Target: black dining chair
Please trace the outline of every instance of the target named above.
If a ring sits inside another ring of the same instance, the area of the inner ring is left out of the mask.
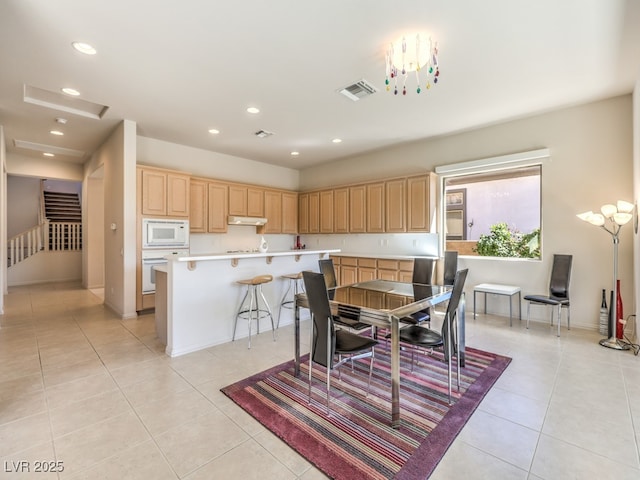
[[[457,272],[454,278],[452,292],[447,307],[440,332],[431,329],[420,325],[413,325],[400,329],[400,339],[401,343],[409,344],[415,347],[412,351],[411,367],[413,370],[415,350],[419,348],[426,349],[442,348],[444,353],[444,357],[448,365],[448,382],[449,404],[451,404],[452,382],[452,359],[455,355],[457,366],[457,378],[458,390],[460,385],[460,360],[457,351],[456,334],[457,336],[456,321],[457,311],[463,292],[464,286],[468,272],[468,268]]]
[[[330,385],[331,371],[346,362],[370,357],[370,361],[367,394],[370,388],[374,356],[374,347],[378,343],[375,339],[353,333],[343,329],[336,329],[334,323],[335,316],[332,314],[324,275],[320,273],[304,271],[303,278],[307,297],[312,317],[312,322],[309,361],[309,403],[311,403],[312,381],[312,365],[316,363],[326,368],[326,392],[327,414],[330,414]]]
[[[412,284],[432,285],[434,266],[434,260],[426,258],[415,258],[412,277]],[[399,318],[399,322],[404,324],[415,325],[425,322],[429,322],[431,317],[430,307],[415,313],[408,316]]]
[[[551,309],[551,324],[553,327],[554,310],[557,308],[558,315],[557,320],[558,324],[557,329],[557,336],[560,336],[560,330],[562,315],[562,309],[566,307],[567,313],[567,327],[570,331],[570,306],[569,291],[572,263],[572,255],[564,254],[554,254],[548,294],[541,294],[525,295],[524,300],[528,302],[527,307],[527,321],[526,328],[529,329],[530,311],[531,304],[543,305],[555,307]]]
[[[457,267],[458,259],[458,251],[444,251],[444,262],[443,285],[453,285],[456,273],[458,269]]]

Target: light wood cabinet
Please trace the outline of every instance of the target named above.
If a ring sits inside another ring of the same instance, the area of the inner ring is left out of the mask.
[[[309,233],[309,193],[301,193],[298,197],[298,233],[303,234]]]
[[[349,188],[349,231],[352,233],[363,233],[367,232],[366,215],[366,189],[365,185],[357,185]]]
[[[351,257],[340,257],[340,285],[350,285],[357,282],[358,262],[357,258]]]
[[[334,233],[334,194],[333,190],[321,191],[319,197],[319,219],[320,224],[319,229],[320,233]]]
[[[158,169],[145,167],[141,167],[141,211],[142,215],[164,216],[175,217],[189,217],[190,196],[189,194],[190,180],[190,175]]]
[[[251,187],[247,187],[247,215],[251,217],[264,217],[264,189],[257,188]],[[296,212],[297,210],[297,204],[296,206]]]
[[[416,231],[425,232],[431,231],[431,224],[435,214],[436,201],[435,196],[435,184],[436,178],[434,174],[429,174],[407,178],[407,231],[412,232]]]
[[[298,231],[298,195],[294,192],[282,192],[282,233],[287,234],[296,234]]]
[[[264,217],[264,189],[243,185],[229,184],[229,215],[239,216]]]
[[[370,233],[384,233],[385,229],[385,197],[384,192],[385,190],[383,182],[366,184],[366,216],[367,220],[366,225],[366,231]]]
[[[207,213],[208,229],[208,233],[223,233],[227,231],[228,199],[228,184],[219,182],[208,182],[208,215]]]
[[[205,180],[200,180],[192,179],[190,182],[190,211],[189,217],[190,233],[207,233],[208,229],[208,182]]]
[[[398,233],[406,231],[406,179],[396,179],[385,182],[385,231],[389,233]]]
[[[265,217],[267,218],[267,222],[263,229],[263,233],[267,234],[272,233],[282,233],[282,193],[279,191],[268,190],[264,192],[264,197]]]
[[[320,233],[319,217],[320,203],[320,199],[319,192],[309,192],[308,219],[308,233]]]
[[[333,228],[334,233],[349,233],[349,188],[339,188],[334,190],[334,191]]]

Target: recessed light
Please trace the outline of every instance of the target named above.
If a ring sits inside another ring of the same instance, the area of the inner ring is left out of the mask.
[[[68,95],[75,96],[79,96],[80,94],[80,92],[72,88],[66,87],[64,88],[62,88],[62,92]]]
[[[97,51],[93,46],[87,43],[81,42],[73,42],[72,44],[73,48],[82,53],[88,55],[94,55],[98,52]]]
[[[55,155],[52,153],[48,152],[44,152],[43,155],[44,156],[50,157],[54,157]]]
[[[254,114],[256,114],[260,112],[260,110],[256,107],[248,107],[246,111],[249,113]]]
[[[208,132],[212,134],[216,135],[220,133],[221,132],[217,129],[211,128],[213,129],[209,129]]]
[[[66,124],[68,120],[62,117],[58,117],[55,119],[56,123],[62,124]]]
[[[292,151],[291,154],[291,156],[298,156],[301,154],[297,151]]]
[[[65,134],[61,131],[57,130],[52,130],[51,129],[50,134],[59,136],[63,136]]]
[[[338,138],[334,138],[332,141],[332,142],[338,144],[336,143],[341,143],[342,141],[342,139]]]

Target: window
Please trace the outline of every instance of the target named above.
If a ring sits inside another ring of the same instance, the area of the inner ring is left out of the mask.
[[[435,170],[442,175],[443,185],[444,224],[446,249],[459,251],[461,255],[475,255],[518,258],[540,258],[541,232],[541,175],[542,165],[540,160],[525,159],[519,158],[513,162],[513,155],[487,161],[478,161],[444,167]],[[507,162],[500,162],[504,159],[511,159]]]

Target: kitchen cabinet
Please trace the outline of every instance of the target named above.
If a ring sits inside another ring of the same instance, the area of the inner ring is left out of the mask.
[[[388,233],[398,233],[406,231],[406,181],[404,178],[392,180],[385,182],[385,231]]]
[[[264,217],[264,189],[256,187],[247,187],[247,216],[254,217]]]
[[[350,285],[358,282],[358,278],[357,274],[358,270],[358,266],[357,259],[353,257],[340,257],[340,285]]]
[[[294,192],[282,192],[282,233],[287,234],[296,234],[298,231],[298,194]]]
[[[370,233],[385,233],[385,193],[384,182],[379,182],[366,185],[366,220],[366,231]]]
[[[246,185],[236,184],[229,184],[229,207],[228,215],[239,216],[264,217],[264,189],[259,188]]]
[[[182,173],[147,167],[139,167],[141,175],[141,211],[142,215],[177,217],[189,217],[189,212],[190,198],[189,194],[190,176]]]
[[[378,278],[386,280],[397,281],[399,277],[398,272],[398,261],[389,259],[377,259],[377,274]]]
[[[319,217],[320,203],[320,199],[319,192],[309,192],[308,218],[308,233],[320,233]]]
[[[333,229],[334,233],[349,233],[349,188],[338,188],[334,190],[334,205],[333,214],[334,220]]]
[[[298,197],[298,233],[303,234],[309,233],[309,193],[301,193]]]
[[[264,197],[265,217],[267,218],[267,222],[261,232],[266,234],[273,233],[281,233],[282,229],[282,195],[281,191],[267,190],[264,193]]]
[[[227,232],[228,201],[228,184],[220,182],[208,182],[208,207],[207,218],[208,226],[207,231],[210,233],[223,233]]]
[[[349,188],[349,231],[352,233],[363,233],[367,232],[366,215],[366,189],[365,185],[357,185]]]
[[[189,217],[190,233],[207,233],[208,229],[208,182],[205,180],[191,179],[190,184],[190,202]]]
[[[413,260],[400,260],[399,263],[398,276],[398,280],[402,282],[412,282],[413,272]]]
[[[407,178],[407,231],[412,232],[430,232],[435,213],[436,201],[435,194],[436,190],[435,186],[436,178],[435,174],[428,174]]]
[[[320,223],[319,227],[320,233],[334,233],[334,194],[333,190],[321,191],[319,197],[319,213]]]

